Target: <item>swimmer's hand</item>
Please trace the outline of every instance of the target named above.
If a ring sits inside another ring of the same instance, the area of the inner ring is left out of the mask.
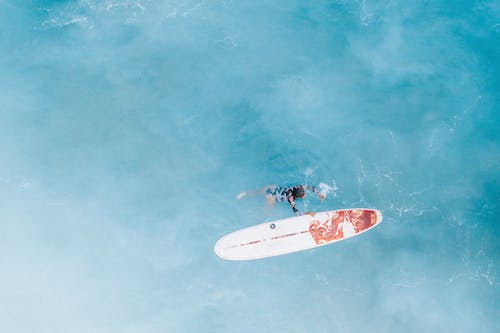
[[[325,195],[321,193],[317,193],[318,198],[323,202],[324,201],[326,197]]]
[[[239,193],[236,197],[237,200],[239,200],[246,196],[247,194],[247,192],[243,192]]]

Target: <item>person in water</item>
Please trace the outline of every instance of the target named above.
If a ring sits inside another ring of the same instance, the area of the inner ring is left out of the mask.
[[[296,215],[300,215],[300,213],[296,207],[296,199],[304,199],[307,195],[307,191],[311,191],[316,194],[321,201],[325,200],[325,195],[318,191],[314,186],[310,185],[279,186],[274,185],[270,185],[262,190],[251,193],[245,192],[240,193],[237,197],[238,200],[249,194],[263,193],[270,204],[274,204],[277,202],[282,202],[287,201],[290,205],[293,211]]]

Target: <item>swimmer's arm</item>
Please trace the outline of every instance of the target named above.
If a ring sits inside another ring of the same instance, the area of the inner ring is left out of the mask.
[[[296,204],[293,196],[289,196],[288,198],[287,196],[287,201],[288,201],[292,209],[295,214],[296,215],[300,215],[300,214],[297,208],[296,209]]]
[[[307,184],[306,189],[311,191],[315,193],[321,201],[325,200],[325,196],[319,191],[314,187],[316,186],[308,185]]]

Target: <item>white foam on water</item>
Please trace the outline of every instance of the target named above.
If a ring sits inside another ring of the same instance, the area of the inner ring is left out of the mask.
[[[318,186],[320,194],[321,194],[326,198],[331,192],[334,198],[335,196],[336,198],[336,193],[337,187],[335,181],[333,181],[331,185],[326,183],[319,183]]]

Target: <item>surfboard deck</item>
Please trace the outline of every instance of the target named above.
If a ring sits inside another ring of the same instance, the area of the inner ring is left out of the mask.
[[[351,209],[334,210],[316,213],[309,213],[299,216],[269,222],[238,230],[219,239],[214,248],[215,253],[221,258],[229,260],[248,260],[257,259],[285,254],[310,249],[343,240],[360,234],[379,224],[382,220],[382,213],[376,209],[357,208]]]

